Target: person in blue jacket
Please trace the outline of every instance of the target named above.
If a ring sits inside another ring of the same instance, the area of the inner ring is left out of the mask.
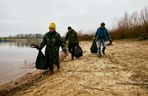
[[[105,23],[103,22],[102,21],[101,25],[97,30],[95,36],[95,38],[98,42],[98,57],[101,57],[103,52],[104,56],[105,54],[106,45],[105,42],[107,36],[109,41],[110,41],[110,45],[112,43],[112,39],[111,41],[110,35],[108,31],[105,26]],[[101,52],[101,49],[101,43],[103,47]]]

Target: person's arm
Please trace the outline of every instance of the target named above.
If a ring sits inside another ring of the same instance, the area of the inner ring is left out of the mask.
[[[58,41],[58,44],[62,49],[65,53],[66,55],[66,49],[61,37],[59,33],[57,37]]]
[[[107,29],[106,30],[106,34],[108,38],[109,42],[110,40],[109,44],[112,44],[112,41],[109,33]]]
[[[64,42],[65,40],[65,43],[68,39],[68,33],[67,31],[65,38]]]
[[[76,31],[75,33],[75,37],[77,41],[78,45],[79,44],[78,35]]]
[[[40,49],[40,50],[47,44],[46,39],[46,33],[45,35],[42,42],[41,43],[38,49]]]
[[[108,40],[111,40],[110,35],[107,29],[104,30],[106,30],[106,34],[108,38]]]
[[[98,35],[99,30],[98,28],[95,34],[94,39],[96,40],[99,34]]]

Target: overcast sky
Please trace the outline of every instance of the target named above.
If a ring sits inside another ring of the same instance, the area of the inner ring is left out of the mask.
[[[137,10],[137,11],[145,7],[148,7],[148,0],[0,0],[0,37],[2,36],[6,36],[19,34],[24,33],[22,34],[31,33],[39,33],[44,34],[48,31],[48,27],[51,21],[55,22],[57,27],[57,31],[62,35],[65,35],[68,26],[71,26],[77,31],[81,30],[83,33],[96,30],[96,29],[102,21],[106,23],[106,28],[111,29],[124,14],[125,12],[132,13],[132,12]]]

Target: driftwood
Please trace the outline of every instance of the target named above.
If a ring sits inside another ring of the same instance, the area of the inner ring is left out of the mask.
[[[148,87],[148,83],[144,83],[132,82],[125,81],[123,82],[118,82],[115,84],[119,84],[128,85],[147,85]]]
[[[93,72],[98,72],[100,71],[96,71],[84,70],[68,70],[65,72],[83,72],[81,73],[85,72],[83,73],[87,72],[85,73],[90,72],[88,73]]]
[[[88,86],[87,86],[80,84],[80,86],[81,86],[88,89],[97,90],[106,92],[116,96],[116,95],[120,95],[115,93],[102,89],[103,88],[96,88]]]

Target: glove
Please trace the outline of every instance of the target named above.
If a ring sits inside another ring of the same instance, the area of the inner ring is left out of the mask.
[[[31,45],[32,48],[36,48],[38,51],[40,49],[38,45],[32,44]]]
[[[66,48],[63,48],[63,51],[66,55]]]
[[[96,41],[96,39],[97,38],[93,37],[93,41]]]
[[[38,45],[36,48],[37,50],[41,50],[41,49]]]

